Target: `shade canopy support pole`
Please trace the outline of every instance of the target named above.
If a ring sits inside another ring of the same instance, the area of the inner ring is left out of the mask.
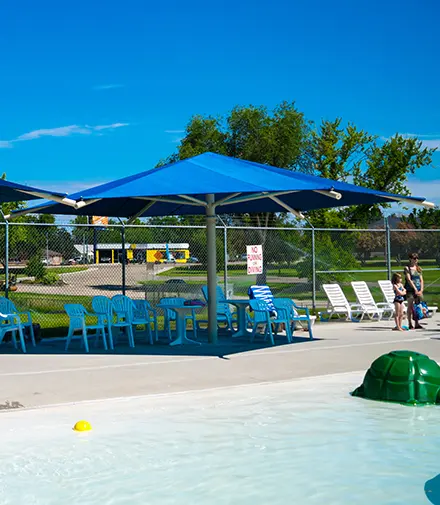
[[[9,223],[4,214],[0,208],[1,215],[5,223],[5,259],[4,263],[5,277],[5,282],[4,286],[5,292],[5,297],[8,298],[9,296],[9,240]]]
[[[217,303],[216,296],[217,276],[216,267],[217,263],[216,258],[216,230],[215,199],[214,194],[206,194],[206,200],[207,204],[206,209],[207,250],[207,274],[208,296],[208,339],[210,344],[217,344],[218,338],[217,315]]]
[[[121,257],[122,263],[122,295],[126,296],[126,267],[127,257],[126,253],[125,236],[125,224],[119,217],[119,220],[122,226],[121,227],[121,241],[122,253]]]

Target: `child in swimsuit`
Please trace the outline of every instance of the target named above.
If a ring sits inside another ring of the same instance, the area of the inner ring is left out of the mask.
[[[405,299],[406,291],[402,283],[402,277],[399,273],[395,273],[392,278],[393,289],[395,296],[394,300],[395,312],[395,320],[396,326],[394,329],[397,331],[404,331],[402,327],[402,323],[404,311],[403,303]]]

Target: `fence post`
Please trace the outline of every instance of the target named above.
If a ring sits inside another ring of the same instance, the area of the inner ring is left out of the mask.
[[[122,294],[125,295],[126,293],[126,258],[125,237],[125,227],[124,223],[122,223],[121,234],[122,256]]]
[[[386,215],[385,219],[385,223],[386,243],[386,252],[387,272],[387,276],[388,280],[391,280],[391,244],[390,231],[388,218]]]
[[[9,223],[6,219],[5,222],[5,262],[4,266],[5,270],[5,297],[8,298],[9,294]]]
[[[313,226],[311,231],[312,235],[312,308],[316,310],[316,270],[315,237],[315,230]]]
[[[225,295],[228,299],[227,285],[228,279],[228,257],[227,236],[227,229],[225,225],[224,227],[224,289]]]

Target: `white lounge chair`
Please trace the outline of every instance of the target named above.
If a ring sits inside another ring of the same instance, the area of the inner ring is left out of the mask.
[[[393,305],[394,301],[395,295],[392,283],[390,280],[379,280],[378,283],[383,295],[385,301]],[[428,308],[429,312],[433,315],[437,312],[438,308],[437,306],[429,306]],[[403,301],[406,310],[407,303]]]
[[[364,310],[360,304],[355,304],[349,303],[339,284],[324,284],[323,287],[328,299],[326,318],[330,319],[333,315],[337,315],[339,317],[345,315],[347,320],[362,320],[365,314]]]
[[[355,293],[358,302],[364,310],[365,315],[370,319],[374,319],[376,317],[380,320],[387,315],[390,320],[393,316],[395,307],[387,302],[376,303],[368,286],[365,281],[353,281],[351,284]]]

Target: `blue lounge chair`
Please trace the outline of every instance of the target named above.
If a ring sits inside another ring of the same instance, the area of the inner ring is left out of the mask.
[[[261,300],[267,303],[271,317],[277,317],[282,310],[283,312],[283,318],[289,318],[289,326],[291,329],[291,335],[293,338],[293,331],[295,322],[307,322],[309,337],[313,340],[313,332],[312,328],[314,320],[314,316],[310,316],[309,309],[306,307],[300,307],[292,300],[288,298],[275,298],[270,290],[269,286],[263,285],[254,285],[249,288],[248,293],[250,298]],[[277,332],[279,325],[275,325],[275,332]],[[302,316],[299,311],[305,311]]]

